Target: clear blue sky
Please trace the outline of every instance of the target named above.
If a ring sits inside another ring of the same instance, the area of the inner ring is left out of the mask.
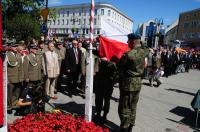
[[[189,11],[195,9],[200,8],[200,0],[95,0],[95,2],[105,2],[109,3],[113,5],[128,16],[134,21],[133,27],[135,31],[139,23],[142,23],[146,22],[151,19],[159,18],[163,18],[165,26],[166,25],[168,25],[172,23],[178,19],[180,13],[182,12]],[[73,4],[88,3],[92,1],[90,0],[49,0],[49,6],[53,6],[64,5]]]

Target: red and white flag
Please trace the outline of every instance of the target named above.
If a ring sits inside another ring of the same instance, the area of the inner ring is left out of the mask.
[[[128,46],[128,44],[115,40],[111,39],[101,36],[100,35],[99,41],[100,39],[100,43],[99,52],[101,57],[105,57],[109,60],[114,59],[115,61],[119,61],[119,60],[124,53],[129,50],[130,50]]]

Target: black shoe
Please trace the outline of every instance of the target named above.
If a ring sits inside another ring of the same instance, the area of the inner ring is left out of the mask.
[[[102,122],[105,123],[106,123],[107,119],[107,117],[105,116],[102,117]]]
[[[159,81],[157,84],[157,86],[158,88],[161,84]]]

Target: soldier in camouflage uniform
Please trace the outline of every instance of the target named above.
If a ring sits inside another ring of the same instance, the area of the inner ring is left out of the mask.
[[[105,122],[107,119],[107,114],[109,113],[110,105],[110,101],[113,91],[113,87],[116,82],[117,78],[117,69],[115,64],[114,63],[114,62],[107,61],[106,58],[103,58],[99,60],[99,70],[96,75],[94,79],[94,84],[95,100],[96,112],[97,112],[96,116],[96,120],[100,121],[101,119],[101,114],[102,110],[104,112],[102,118],[103,120],[101,121]]]
[[[145,58],[148,54],[146,47],[141,46],[140,41],[140,36],[133,33],[132,33],[128,35],[128,45],[131,50],[125,53],[122,57],[117,65],[119,72],[119,81],[120,97],[119,101],[118,112],[120,119],[121,122],[120,127],[120,131],[123,132],[131,132],[132,128],[135,124],[136,110],[137,103],[139,98],[139,94],[141,89],[141,79],[143,72],[144,68],[146,64]]]

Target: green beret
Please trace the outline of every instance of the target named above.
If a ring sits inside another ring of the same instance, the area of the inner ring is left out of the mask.
[[[139,34],[131,33],[127,35],[128,39],[132,40],[141,39],[141,36]]]

